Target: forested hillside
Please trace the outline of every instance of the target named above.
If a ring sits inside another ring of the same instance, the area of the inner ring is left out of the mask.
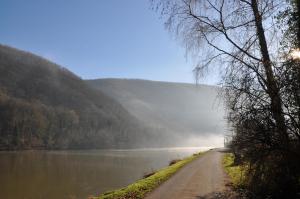
[[[211,145],[214,141],[208,139],[212,137],[218,138],[218,145],[222,143],[224,131],[226,125],[224,117],[224,108],[222,103],[217,97],[219,88],[215,86],[189,84],[152,81],[133,79],[99,79],[97,80],[89,80],[88,83],[93,87],[113,98],[123,105],[129,112],[152,128],[157,129],[163,134],[173,138],[175,142],[179,144],[194,145],[198,143],[206,144],[198,140],[209,140]]]
[[[132,116],[118,103],[102,93],[91,88],[81,79],[66,69],[35,55],[6,46],[0,45],[0,149],[48,148],[115,148],[121,147],[125,148],[132,147],[143,144],[147,138],[147,130],[140,125],[136,119]]]
[[[106,79],[89,81],[85,81],[66,69],[41,57],[0,44],[0,149],[16,149],[39,148],[55,149],[72,148],[124,148],[145,147],[199,145],[198,142],[187,142],[191,140],[208,140],[209,136],[222,136],[224,130],[223,111],[216,100],[217,88],[209,86],[186,84],[158,82],[139,80]]]

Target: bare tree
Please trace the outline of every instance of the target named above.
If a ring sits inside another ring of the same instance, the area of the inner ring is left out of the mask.
[[[276,29],[273,24],[272,19],[282,7],[282,1],[272,0],[256,1],[258,0],[174,0],[166,0],[160,2],[163,8],[162,13],[169,15],[166,24],[170,29],[175,31],[176,35],[180,37],[188,50],[209,50],[209,54],[203,59],[196,68],[197,73],[201,70],[205,69],[210,65],[216,64],[215,59],[222,60],[222,64],[227,73],[232,75],[237,70],[246,70],[248,75],[256,79],[260,86],[267,94],[271,103],[272,112],[273,116],[276,121],[278,130],[288,147],[288,135],[285,123],[285,120],[282,108],[282,102],[278,85],[275,75],[276,60],[272,60],[270,53],[275,48],[270,49],[276,35]],[[268,34],[269,40],[265,39]]]
[[[299,174],[299,169],[293,168],[299,166],[299,161],[297,161],[300,157],[297,151],[300,142],[299,131],[299,117],[295,111],[298,105],[292,105],[294,101],[289,98],[292,88],[291,83],[295,77],[289,76],[282,64],[281,47],[282,31],[287,27],[277,27],[275,19],[278,15],[286,10],[289,4],[281,0],[160,0],[155,4],[165,18],[167,28],[175,34],[190,53],[198,58],[198,64],[194,70],[197,75],[211,67],[219,67],[223,72],[223,85],[229,113],[228,118],[235,132],[234,144],[238,152],[249,161],[252,165],[249,177],[252,185],[260,185],[262,189],[270,187],[270,192],[280,192],[285,194],[289,191],[295,193],[295,183]],[[274,166],[282,165],[282,169]],[[284,174],[290,172],[289,176]],[[299,85],[293,84],[297,88]],[[269,171],[274,168],[274,172]]]

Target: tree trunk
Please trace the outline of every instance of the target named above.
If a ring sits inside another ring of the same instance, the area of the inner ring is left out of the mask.
[[[251,4],[252,10],[254,14],[257,33],[259,41],[260,49],[262,57],[262,61],[265,72],[267,83],[266,83],[268,94],[271,100],[271,110],[277,125],[278,132],[280,136],[285,147],[288,147],[289,143],[289,138],[287,132],[287,128],[285,122],[282,106],[282,102],[278,87],[277,82],[274,76],[274,73],[272,68],[272,64],[270,58],[264,30],[262,22],[262,18],[258,8],[257,0],[251,0]]]
[[[299,49],[300,49],[300,0],[295,0],[296,4],[296,18],[297,22],[296,20],[297,28],[297,33],[296,33],[297,35],[297,39],[296,44]]]

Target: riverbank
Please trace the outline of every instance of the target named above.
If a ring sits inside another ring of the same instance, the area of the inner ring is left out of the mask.
[[[188,164],[177,172],[168,180],[152,192],[145,197],[145,199],[172,199],[195,198],[218,198],[219,193],[221,193],[226,190],[225,181],[226,183],[226,176],[224,170],[222,166],[223,149],[213,149],[204,154],[200,157]]]
[[[106,192],[101,195],[98,197],[91,197],[91,199],[124,199],[131,198],[140,199],[144,198],[146,194],[151,192],[152,191],[160,185],[167,180],[181,168],[187,164],[200,157],[207,152],[200,152],[177,162],[176,163],[169,166],[158,171],[146,178],[139,180],[136,182],[124,188],[112,191]]]
[[[205,151],[203,147],[193,148],[188,147],[186,148],[163,148],[119,150],[74,150],[54,151],[40,150],[0,152],[0,161],[1,169],[0,176],[1,198],[17,199],[22,198],[40,199],[41,198],[54,198],[58,199],[71,198],[80,198],[87,199],[90,195],[97,196],[107,191],[118,189],[126,186],[142,178],[145,172],[156,171],[168,165],[171,160],[178,159],[182,159],[200,151]]]

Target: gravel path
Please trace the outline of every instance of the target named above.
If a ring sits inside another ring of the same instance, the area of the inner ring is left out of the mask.
[[[214,194],[214,198],[218,198],[218,192],[225,191],[225,174],[222,167],[222,154],[221,150],[215,149],[208,152],[196,160],[192,162],[185,166],[169,179],[147,196],[146,199],[198,199],[211,198]]]

